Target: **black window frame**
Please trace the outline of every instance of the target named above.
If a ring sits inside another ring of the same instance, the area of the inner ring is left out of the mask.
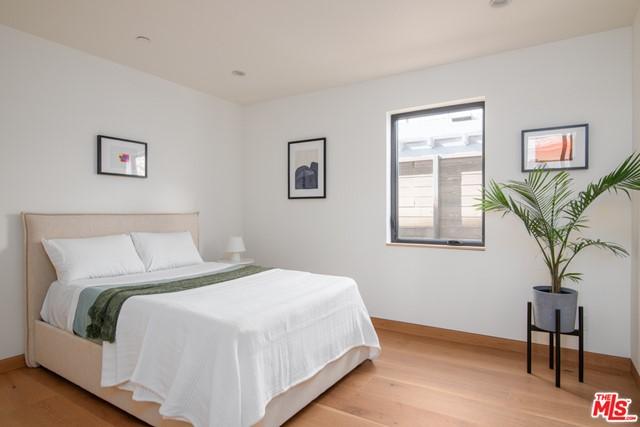
[[[476,108],[481,108],[483,112],[482,129],[482,187],[483,191],[485,187],[485,156],[486,134],[486,109],[484,100],[459,104],[424,109],[393,114],[390,117],[390,199],[390,237],[391,243],[398,243],[424,245],[440,245],[444,247],[454,247],[458,246],[481,247],[485,247],[485,214],[482,210],[482,235],[481,240],[457,239],[410,239],[398,237],[398,170],[397,131],[397,122],[404,119],[416,117],[447,113]],[[484,198],[484,191],[482,197]]]

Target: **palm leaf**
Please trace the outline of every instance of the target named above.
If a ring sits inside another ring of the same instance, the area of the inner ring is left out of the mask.
[[[616,192],[623,191],[628,197],[630,190],[640,190],[640,152],[630,156],[611,173],[588,185],[586,190],[579,193],[578,197],[567,205],[563,210],[569,225],[578,228],[585,228],[586,222],[582,218],[586,209],[601,195],[607,192]]]
[[[576,254],[588,247],[593,246],[603,249],[608,250],[617,256],[628,256],[629,254],[625,248],[618,244],[611,242],[607,242],[596,239],[580,238],[575,242],[570,244],[569,246],[573,253]]]
[[[572,281],[576,283],[580,282],[582,279],[582,273],[565,273],[562,277],[563,279],[567,279]]]

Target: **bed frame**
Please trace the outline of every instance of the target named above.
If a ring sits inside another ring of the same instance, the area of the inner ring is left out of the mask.
[[[25,356],[27,367],[43,366],[101,398],[155,427],[175,427],[188,425],[185,421],[163,419],[158,412],[159,405],[151,402],[136,402],[131,399],[131,393],[117,388],[100,386],[102,353],[100,345],[43,322],[40,317],[40,311],[50,284],[56,280],[55,271],[46,254],[41,243],[43,238],[67,238],[90,237],[138,231],[155,232],[189,231],[198,246],[198,213],[160,214],[45,214],[23,213],[26,269],[26,343]],[[369,357],[369,350],[365,347],[357,347],[328,365],[312,378],[293,387],[272,399],[267,406],[265,417],[257,424],[261,427],[279,426]]]

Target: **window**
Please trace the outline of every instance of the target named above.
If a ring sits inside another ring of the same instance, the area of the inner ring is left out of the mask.
[[[484,178],[484,101],[466,104],[395,114],[391,116],[391,156],[390,229],[392,242],[406,243],[478,246],[484,245],[484,213],[474,207],[482,193]]]

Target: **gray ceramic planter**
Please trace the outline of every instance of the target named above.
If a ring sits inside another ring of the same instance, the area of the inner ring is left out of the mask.
[[[561,293],[551,293],[551,286],[534,286],[533,289],[534,324],[539,328],[551,331],[555,331],[555,309],[561,309],[561,332],[570,332],[574,330],[575,326],[577,306],[577,291],[567,288],[561,288]]]

